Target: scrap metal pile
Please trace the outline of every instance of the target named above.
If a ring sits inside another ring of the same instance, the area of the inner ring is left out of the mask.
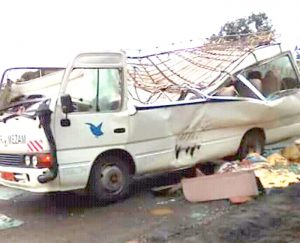
[[[142,104],[150,104],[155,103],[158,99],[163,98],[171,101],[179,97],[180,92],[188,88],[202,90],[208,87],[221,78],[226,76],[229,68],[237,65],[258,46],[267,45],[273,40],[273,33],[264,33],[259,35],[253,35],[241,36],[233,38],[218,38],[211,40],[201,46],[162,52],[148,55],[132,56],[128,56],[129,93],[132,99]]]

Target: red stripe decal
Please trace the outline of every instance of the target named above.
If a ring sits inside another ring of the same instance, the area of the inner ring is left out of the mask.
[[[27,143],[27,147],[29,148],[30,152],[33,152],[33,150],[29,143]]]
[[[43,148],[39,142],[35,140],[34,142],[36,146],[37,144],[37,147],[41,150],[43,150]]]
[[[38,149],[32,141],[29,141],[30,145],[32,145],[32,146],[38,153],[39,150]]]

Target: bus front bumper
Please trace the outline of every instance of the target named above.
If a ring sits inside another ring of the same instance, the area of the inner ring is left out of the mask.
[[[48,172],[50,170],[48,169],[25,168],[12,167],[0,166],[0,184],[5,186],[24,190],[34,192],[44,192],[59,191],[59,176],[54,180],[47,183],[43,183],[43,184],[38,181],[38,177]]]

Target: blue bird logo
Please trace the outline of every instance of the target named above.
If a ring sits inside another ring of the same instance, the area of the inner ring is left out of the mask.
[[[89,125],[90,129],[90,130],[95,137],[97,138],[103,135],[102,128],[102,123],[101,123],[97,126],[93,125],[95,124],[89,123],[84,123],[88,125]]]

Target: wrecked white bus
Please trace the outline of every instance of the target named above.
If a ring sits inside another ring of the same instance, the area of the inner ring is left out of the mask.
[[[123,52],[80,53],[66,69],[9,69],[3,74],[0,98],[1,107],[0,126],[0,180],[2,185],[36,192],[47,192],[73,190],[88,188],[101,203],[115,201],[128,195],[130,182],[133,176],[177,170],[192,167],[198,164],[232,155],[236,155],[241,158],[251,151],[262,153],[265,143],[271,143],[300,133],[300,108],[299,73],[290,52],[283,52],[278,44],[261,45],[253,44],[233,45],[225,42],[148,55],[127,58]]]

